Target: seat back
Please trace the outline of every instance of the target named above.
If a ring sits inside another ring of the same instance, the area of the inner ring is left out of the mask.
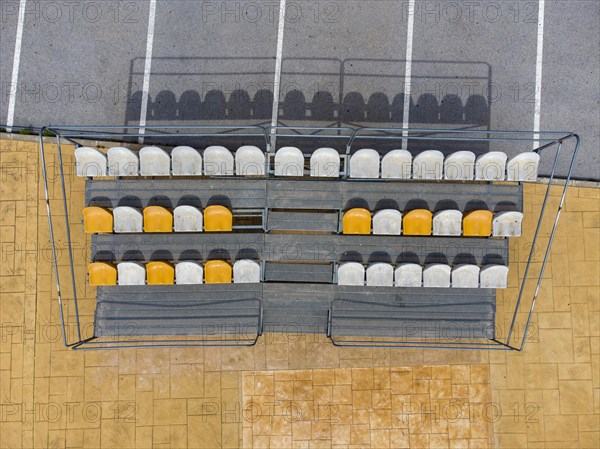
[[[172,172],[174,176],[201,176],[203,171],[202,166],[202,155],[194,148],[187,146],[176,146],[171,153]]]
[[[114,233],[134,233],[143,232],[143,216],[141,210],[128,206],[118,206],[113,209],[114,225]]]
[[[144,209],[144,232],[156,233],[159,232],[173,232],[173,214],[167,209],[161,206],[149,206]]]
[[[182,205],[175,208],[173,214],[173,228],[175,232],[202,232],[203,226],[203,214],[198,208],[187,205]]]
[[[177,284],[203,284],[203,269],[202,265],[194,261],[182,261],[177,263],[175,267],[175,280]]]
[[[436,213],[433,218],[433,235],[457,236],[461,235],[462,222],[463,214],[457,210],[444,210]]]
[[[118,285],[145,285],[145,281],[146,271],[143,265],[137,262],[121,262],[117,265],[118,277]]]
[[[506,176],[506,167],[507,155],[502,152],[493,151],[482,155],[476,159],[475,168],[475,180],[496,181],[504,180]]]
[[[170,174],[171,159],[168,153],[159,147],[150,146],[148,147],[144,147],[139,151],[140,165],[140,174],[143,176],[169,176]]]
[[[370,234],[371,230],[371,215],[368,210],[361,208],[353,208],[344,213],[342,220],[342,234]]]
[[[492,232],[492,219],[493,215],[492,212],[485,210],[475,210],[466,214],[463,219],[463,235],[471,237],[489,237]]]
[[[501,288],[507,288],[508,284],[508,275],[509,269],[507,266],[499,265],[486,265],[481,269],[480,274],[480,284],[481,288],[492,288],[496,289]]]
[[[479,288],[479,278],[480,270],[479,266],[470,264],[461,264],[452,268],[451,276],[452,288]]]
[[[366,286],[382,286],[389,287],[393,286],[393,282],[394,272],[392,265],[385,263],[374,263],[367,268],[366,273]]]
[[[392,209],[386,209],[376,212],[373,216],[373,235],[400,235],[402,228],[402,214],[400,211]]]
[[[211,260],[206,263],[204,268],[205,274],[205,284],[213,284],[232,283],[232,268],[230,264],[224,261],[220,260]]]
[[[474,174],[475,154],[470,151],[459,151],[449,155],[445,160],[444,165],[444,178],[447,180],[474,180]]]
[[[204,174],[208,176],[230,176],[234,174],[234,157],[228,149],[222,146],[209,146],[204,151]]]
[[[139,173],[139,160],[137,155],[132,151],[123,147],[112,147],[107,151],[108,159],[108,172],[109,176],[137,176]]]
[[[492,226],[492,235],[495,236],[516,237],[521,236],[523,215],[521,212],[513,211],[509,211],[496,214],[493,219]]]
[[[378,152],[373,149],[361,149],[351,155],[349,162],[349,174],[350,178],[379,178],[380,175],[379,170],[379,165],[380,165]]]
[[[204,227],[206,232],[228,232],[232,231],[233,223],[233,219],[232,212],[224,206],[218,205],[213,205],[207,207],[204,211]]]
[[[76,169],[76,175],[82,177],[107,176],[107,157],[102,153],[94,148],[86,147],[80,147],[75,149]]]
[[[412,172],[412,156],[409,151],[396,149],[391,151],[384,155],[381,161],[381,177],[385,179],[410,179]]]
[[[104,208],[94,206],[83,208],[84,228],[85,233],[113,233],[113,216],[111,212]]]
[[[538,153],[530,152],[522,153],[510,159],[507,164],[507,179],[510,181],[526,181],[533,182],[537,180],[539,163],[540,157]]]
[[[434,180],[438,180],[442,179],[442,175],[444,162],[444,156],[439,150],[426,150],[414,157],[413,162],[413,179]]]
[[[243,259],[235,262],[233,266],[233,283],[259,283],[261,279],[261,268],[259,263],[253,260],[247,259]]]
[[[423,287],[433,287],[446,288],[450,287],[451,275],[451,267],[445,264],[432,264],[425,267],[423,271]]]
[[[427,236],[432,234],[432,214],[429,210],[423,209],[416,209],[405,213],[403,221],[403,231],[404,235],[418,235]]]
[[[304,175],[304,157],[301,151],[295,147],[282,147],[276,152],[274,160],[274,172],[276,176],[291,176],[300,177]]]
[[[422,283],[422,275],[423,269],[421,265],[414,263],[403,263],[398,265],[395,271],[394,276],[395,282],[395,286],[404,287],[421,287]]]
[[[357,262],[344,262],[338,266],[337,271],[337,284],[340,285],[363,286],[365,283],[365,267],[361,264]]]
[[[116,267],[112,264],[103,262],[93,262],[88,265],[89,281],[91,286],[98,286],[117,285],[117,271]]]
[[[160,261],[153,261],[146,264],[146,269],[147,281],[148,285],[167,285],[174,284],[175,276],[175,271],[172,265],[166,262]]]
[[[321,177],[338,178],[340,173],[340,155],[334,148],[319,148],[311,155],[310,162],[310,175],[314,177]]]
[[[258,147],[247,145],[239,148],[238,149],[235,154],[235,158],[236,174],[242,176],[261,176],[265,174],[265,154]]]

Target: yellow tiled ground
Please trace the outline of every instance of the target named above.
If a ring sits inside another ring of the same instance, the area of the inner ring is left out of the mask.
[[[44,197],[39,170],[39,153],[37,143],[0,139],[0,448],[64,447],[187,448],[251,447],[247,429],[254,436],[256,409],[247,410],[247,397],[259,403],[264,413],[269,397],[287,393],[313,405],[312,409],[348,424],[312,420],[295,422],[299,435],[315,434],[316,440],[299,439],[299,447],[400,447],[413,434],[412,447],[469,447],[467,438],[483,437],[470,447],[483,447],[487,437],[492,448],[596,448],[600,446],[600,189],[570,187],[524,352],[490,352],[335,348],[321,335],[264,335],[253,348],[201,348],[100,351],[74,351],[65,349],[61,338]],[[451,418],[432,423],[415,412],[414,426],[400,427],[394,397],[412,409],[414,402],[433,406],[442,394],[474,404],[483,403],[484,418],[455,426]],[[498,299],[498,335],[505,338],[514,296],[531,246],[527,236],[511,242],[511,286]],[[546,185],[525,186],[525,232],[530,236]],[[71,218],[76,274],[82,280],[85,270],[87,241],[81,231],[77,213]],[[94,310],[93,289],[78,284],[82,321],[90,324]],[[76,180],[67,184],[70,209],[75,211],[83,207],[83,181]],[[50,177],[51,206],[55,212],[61,207],[59,182],[54,169]],[[68,264],[64,230],[55,227],[61,270]],[[74,338],[72,303],[66,301],[70,340]],[[541,243],[548,241],[551,220],[543,220]],[[539,271],[544,252],[536,247],[533,271]],[[516,329],[518,340],[524,328],[524,314],[519,315]],[[55,165],[57,149],[50,147],[47,162]],[[558,203],[559,188],[552,189],[551,206]],[[331,398],[332,407],[323,409],[314,407]],[[471,372],[457,383],[453,373]],[[71,296],[70,285],[62,285],[65,298]],[[285,431],[287,424],[277,419],[277,429]],[[406,382],[395,383],[394,378],[405,375]],[[392,427],[386,427],[389,409]],[[286,376],[293,376],[294,382],[285,383]]]

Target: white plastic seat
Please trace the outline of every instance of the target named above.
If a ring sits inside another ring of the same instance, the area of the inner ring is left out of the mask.
[[[74,152],[76,160],[76,175],[80,177],[107,176],[107,157],[102,153],[94,148],[86,147],[78,147]]]
[[[461,234],[463,214],[457,210],[445,210],[435,213],[433,219],[433,235],[456,236],[460,236]]]
[[[338,285],[344,285],[363,286],[365,282],[365,269],[363,265],[359,263],[355,262],[347,262],[340,264],[337,270],[337,281]]]
[[[402,227],[402,214],[400,211],[392,209],[385,209],[377,212],[373,215],[372,223],[374,235],[400,235]]]
[[[235,158],[236,174],[240,176],[260,176],[265,174],[265,155],[258,147],[247,145],[239,147],[235,154]]]
[[[361,149],[351,155],[349,163],[349,174],[350,178],[379,178],[379,167],[380,163],[379,158],[379,153],[373,149]]]
[[[421,287],[422,283],[422,277],[423,269],[421,265],[413,263],[403,263],[398,266],[395,271],[394,276],[395,282],[395,286],[402,287]]]
[[[139,173],[139,160],[137,155],[132,151],[123,147],[114,147],[109,149],[107,153],[108,157],[108,172],[109,176],[137,176]]]
[[[535,181],[537,177],[539,161],[540,157],[538,153],[530,152],[522,153],[510,159],[507,164],[507,179],[510,181]]]
[[[474,176],[475,154],[470,151],[459,151],[449,155],[445,160],[444,165],[444,178],[447,180],[473,180]]]
[[[454,267],[451,272],[452,286],[454,288],[478,288],[479,284],[479,277],[480,269],[477,265],[467,264],[461,264]]]
[[[139,151],[140,165],[140,174],[143,176],[170,176],[170,170],[171,160],[168,153],[159,147],[150,146],[148,147],[144,147]]]
[[[481,269],[480,274],[480,288],[507,288],[508,282],[508,273],[509,269],[507,266],[499,265],[486,265]]]
[[[230,176],[234,174],[234,158],[231,152],[226,148],[222,146],[209,146],[204,151],[204,173],[208,176],[216,176],[221,175],[226,176]]]
[[[412,156],[409,151],[396,149],[391,151],[384,155],[381,161],[381,177],[385,179],[410,179],[412,170]]]
[[[260,264],[254,260],[246,259],[236,261],[233,265],[233,283],[259,283],[261,278],[261,271]]]
[[[492,235],[494,236],[517,237],[522,235],[522,225],[523,215],[521,212],[513,211],[508,211],[506,212],[502,212],[495,215],[492,222]]]
[[[439,150],[427,150],[414,157],[413,162],[413,179],[438,180],[442,179],[442,175],[444,163],[444,156]]]
[[[175,232],[202,232],[203,226],[203,214],[198,208],[187,205],[176,206],[173,212],[174,215],[173,228]]]
[[[319,148],[311,154],[310,163],[310,176],[317,177],[331,177],[335,178],[339,177],[340,169],[340,155],[334,148]]]
[[[367,286],[382,286],[389,287],[393,286],[394,280],[394,271],[392,265],[385,263],[374,263],[367,268],[366,273]]]
[[[188,146],[177,146],[171,151],[172,167],[172,174],[175,176],[198,176],[202,175],[202,156],[198,150]]]
[[[175,265],[175,284],[203,284],[203,267],[198,262],[192,261],[181,261]]]
[[[143,216],[141,210],[128,206],[118,206],[113,209],[114,231],[116,233],[138,233],[143,232]]]
[[[146,281],[146,272],[145,267],[141,263],[135,262],[122,262],[117,264],[118,280],[118,285],[145,285]]]
[[[423,271],[423,287],[435,287],[446,288],[450,287],[451,273],[451,267],[445,264],[432,264],[425,267]]]
[[[504,180],[505,178],[507,156],[506,153],[494,151],[482,155],[477,158],[475,164],[475,180],[494,181]]]
[[[301,151],[295,147],[281,147],[276,153],[274,159],[275,167],[274,172],[276,176],[292,176],[301,177],[304,173],[304,157]]]

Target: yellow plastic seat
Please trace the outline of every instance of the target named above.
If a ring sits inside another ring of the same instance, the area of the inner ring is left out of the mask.
[[[205,281],[206,284],[213,284],[232,283],[232,268],[230,264],[224,261],[220,260],[213,260],[207,262],[204,267]]]
[[[152,233],[167,232],[173,232],[173,214],[166,208],[159,206],[148,206],[143,210],[144,220],[144,232]]]
[[[168,263],[160,261],[154,261],[146,264],[147,285],[163,285],[174,284],[175,275],[175,271],[172,265]]]
[[[116,267],[112,264],[104,262],[93,262],[88,265],[89,281],[91,286],[96,286],[117,285],[117,271]]]
[[[233,218],[232,213],[230,210],[223,206],[217,205],[213,205],[207,207],[204,211],[204,226],[206,232],[223,232],[232,231]]]
[[[344,213],[342,220],[342,234],[368,235],[371,231],[371,213],[367,209],[361,208],[353,208]]]
[[[475,210],[464,215],[463,222],[463,236],[476,236],[487,237],[491,235],[492,231],[492,225],[493,213],[486,210]]]
[[[83,208],[84,226],[85,233],[113,233],[113,216],[111,212],[104,208],[94,206]]]
[[[416,209],[408,212],[404,215],[403,224],[404,235],[415,235],[428,236],[432,234],[432,214],[429,210],[423,209]]]

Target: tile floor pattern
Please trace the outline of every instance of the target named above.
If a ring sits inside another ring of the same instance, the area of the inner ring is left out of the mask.
[[[432,384],[434,371],[462,369],[487,366],[489,371],[490,446],[502,448],[599,448],[600,440],[600,188],[570,188],[524,352],[491,352],[333,348],[324,336],[266,334],[254,348],[202,348],[101,351],[74,351],[65,349],[61,340],[55,282],[52,275],[44,195],[39,169],[38,143],[0,139],[0,448],[235,448],[243,446],[244,428],[243,379],[260,378],[260,372],[271,372],[275,387],[279,375],[313,376],[313,383],[298,389],[297,394],[329,394],[329,389],[314,381],[324,369],[334,369],[335,384],[346,385],[337,377],[352,376],[357,368],[390,368],[390,387],[380,387],[373,373],[373,388],[369,390],[372,402],[385,401],[386,390],[394,397],[392,372],[412,372],[412,395],[419,396],[426,386],[414,376],[430,365],[432,372],[428,398],[438,390]],[[531,227],[547,186],[541,185],[525,186],[526,236],[511,242],[511,287],[498,298],[498,335],[505,336],[511,301],[529,251]],[[87,239],[78,229],[81,217],[74,211],[69,221],[73,225],[76,275],[80,280],[85,277]],[[94,309],[94,289],[78,284],[82,321],[90,324]],[[83,208],[83,182],[76,180],[67,184],[70,211]],[[53,209],[61,207],[59,178],[51,172],[50,196]],[[459,398],[485,382],[471,382],[467,384],[452,383],[452,394]],[[61,268],[67,264],[64,230],[56,228]],[[67,302],[69,338],[74,338],[72,306]],[[542,244],[548,238],[551,220],[542,221]],[[367,394],[352,392],[352,404],[363,404]],[[48,147],[48,164],[56,166],[56,147]],[[380,435],[372,425],[353,435]],[[329,447],[326,439],[309,441],[308,447]],[[332,394],[332,402],[341,408],[342,394]],[[559,190],[552,189],[551,204],[557,205]],[[539,270],[541,255],[537,250],[533,270]],[[356,420],[366,419],[366,413],[357,408]],[[470,436],[484,431],[469,424]],[[518,319],[518,333],[524,332],[522,315]],[[71,294],[67,284],[63,292],[67,299]],[[357,447],[376,447],[371,444],[359,443]],[[326,423],[314,426],[318,432]],[[455,448],[459,439],[451,439]]]
[[[493,409],[490,405],[489,365],[437,365],[416,367],[383,367],[373,368],[247,372],[243,372],[243,448],[266,448],[411,448],[422,447],[445,448],[449,447],[490,448]]]

